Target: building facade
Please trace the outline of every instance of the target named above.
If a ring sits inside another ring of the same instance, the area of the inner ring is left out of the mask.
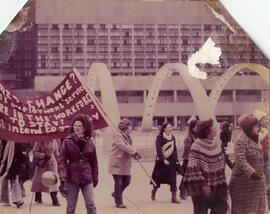
[[[233,25],[238,33],[234,36],[225,26],[212,16],[207,7],[200,1],[175,1],[153,2],[134,0],[127,1],[117,0],[79,0],[75,1],[67,0],[47,1],[37,1],[36,21],[37,35],[37,74],[35,82],[35,90],[46,91],[51,90],[50,84],[42,84],[53,79],[59,79],[76,67],[83,74],[87,74],[91,64],[97,62],[105,63],[109,69],[113,77],[120,109],[121,116],[131,118],[139,127],[143,114],[144,104],[153,76],[164,64],[178,62],[187,63],[188,58],[200,48],[211,35],[217,46],[222,48],[221,66],[202,65],[203,69],[208,72],[211,78],[203,83],[209,94],[215,81],[225,70],[237,63],[257,63],[269,67],[269,62],[266,58],[249,38],[237,25]],[[222,119],[226,118],[232,122],[236,121],[237,116],[245,110],[250,111],[256,107],[265,107],[269,101],[268,96],[268,86],[252,71],[245,69],[232,79],[222,94],[217,112],[218,118]],[[160,92],[154,119],[154,126],[165,120],[169,120],[179,127],[192,115],[196,115],[190,94],[180,78],[173,76],[166,80]],[[100,95],[99,88],[95,94]],[[261,84],[254,84],[255,80]]]
[[[29,1],[23,8],[29,7],[28,18],[28,22],[24,25],[22,27],[19,31],[8,33],[10,32],[6,32],[15,40],[15,46],[14,50],[8,60],[4,63],[0,64],[0,80],[6,85],[10,88],[15,89],[34,89],[34,78],[36,74],[36,58],[37,60],[36,53],[36,39],[37,39],[36,35],[35,16],[35,5],[34,1]]]

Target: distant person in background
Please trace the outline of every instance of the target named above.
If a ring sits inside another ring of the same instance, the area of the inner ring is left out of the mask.
[[[269,146],[269,117],[267,113],[260,110],[255,110],[253,114],[253,116],[255,116],[259,122],[260,129],[259,136],[259,142],[260,142],[262,146],[264,165],[264,173],[266,181],[268,205],[269,212],[270,210],[270,175],[269,152],[270,147]]]
[[[3,205],[8,206],[10,206],[9,193],[11,189],[11,194],[13,204],[18,208],[20,208],[24,203],[23,199],[23,195],[20,183],[20,177],[22,162],[23,157],[22,153],[21,144],[19,143],[15,143],[14,157],[13,158],[12,163],[8,171],[6,176],[2,182],[1,185],[1,195],[0,202],[5,204]],[[2,151],[1,158],[3,157],[4,151],[7,145],[7,141],[3,140],[2,141]],[[6,171],[7,163],[5,163],[4,171]],[[11,188],[9,191],[9,181],[11,185]]]
[[[261,146],[259,142],[259,129],[258,120],[253,115],[244,114],[239,117],[238,121],[239,125],[242,130],[239,135],[235,143],[234,151],[235,159],[235,165],[233,169],[231,178],[229,186],[232,203],[232,207],[231,214],[247,214],[252,213],[261,214],[265,213],[265,208],[266,203],[265,198],[266,194],[265,183],[263,168],[263,155],[261,150]]]
[[[184,142],[184,147],[183,156],[182,154],[183,161],[182,168],[184,173],[185,173],[188,163],[190,151],[191,147],[193,143],[196,139],[196,134],[194,129],[198,122],[198,120],[194,119],[190,121],[189,126],[188,134],[185,139]],[[180,197],[183,199],[185,199],[187,195],[186,196],[185,189],[183,186],[183,183],[182,180],[179,188],[180,190]]]
[[[221,126],[220,139],[222,144],[221,144],[223,152],[224,152],[226,164],[230,167],[231,170],[233,168],[233,164],[231,160],[230,161],[229,156],[226,152],[228,145],[229,142],[231,142],[232,135],[232,131],[230,127],[230,124],[226,121],[224,121]]]
[[[170,123],[164,123],[161,128],[159,133],[156,139],[156,150],[157,154],[155,164],[152,175],[152,178],[158,186],[153,185],[153,189],[151,193],[151,198],[154,202],[156,199],[156,193],[161,184],[166,184],[170,185],[170,189],[172,194],[171,201],[173,203],[180,203],[180,201],[177,197],[177,181],[176,177],[178,168],[181,167],[178,158],[176,143],[175,137],[172,133],[172,127]]]
[[[57,195],[58,187],[57,185],[50,187],[50,188],[43,185],[41,181],[41,177],[43,173],[47,171],[51,171],[57,174],[58,170],[57,159],[59,155],[58,144],[58,143],[55,139],[54,141],[44,142],[39,142],[34,145],[33,151],[33,155],[36,161],[36,168],[34,176],[32,182],[32,186],[31,191],[36,193],[35,194],[35,202],[39,203],[39,204],[43,203],[42,196],[42,192],[50,193],[50,194],[52,201],[52,205],[55,206],[60,206],[60,204]]]
[[[187,168],[183,179],[183,183],[187,193],[192,197],[193,206],[194,210],[194,214],[207,214],[210,209],[212,214],[226,214],[228,209],[227,198],[227,193],[228,191],[225,174],[225,160],[223,152],[218,141],[214,140],[217,133],[214,123],[212,119],[209,120],[199,121],[195,128],[197,138],[194,142],[191,148],[189,156],[189,160]]]
[[[141,158],[137,151],[137,148],[132,145],[131,135],[133,128],[131,121],[125,118],[119,122],[118,129],[120,130],[114,134],[112,147],[109,156],[109,173],[112,174],[114,181],[114,191],[111,195],[114,197],[117,208],[126,208],[126,206],[123,202],[123,193],[125,189],[129,186],[131,179],[131,174],[132,156],[136,159],[140,159]]]

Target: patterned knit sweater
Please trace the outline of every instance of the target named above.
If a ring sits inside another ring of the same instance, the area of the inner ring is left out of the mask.
[[[186,172],[183,179],[184,185],[189,196],[190,195],[199,195],[203,194],[202,189],[203,186],[210,186],[212,189],[218,186],[222,186],[227,187],[226,179],[225,174],[225,164],[224,155],[221,149],[221,145],[214,141],[198,139],[196,139],[191,148],[189,157],[189,161]]]

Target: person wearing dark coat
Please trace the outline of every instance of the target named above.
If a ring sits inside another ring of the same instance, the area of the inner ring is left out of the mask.
[[[189,129],[188,134],[184,141],[184,147],[183,156],[182,154],[183,162],[182,167],[184,174],[188,165],[190,150],[193,143],[196,139],[196,134],[194,130],[195,127],[198,122],[198,120],[194,119],[195,120],[191,120],[189,124]],[[179,188],[180,190],[180,198],[182,199],[186,199],[187,194],[185,191],[185,187],[183,186],[183,182],[182,180]]]
[[[233,168],[233,164],[231,160],[229,159],[229,155],[227,154],[226,153],[227,148],[228,144],[231,140],[232,134],[232,132],[230,128],[230,124],[226,121],[222,124],[220,135],[220,139],[222,143],[222,149],[224,153],[225,157],[226,164],[228,165],[231,170]]]
[[[164,123],[161,128],[159,134],[156,139],[156,150],[157,154],[154,169],[152,174],[152,178],[158,186],[153,185],[153,189],[151,193],[151,198],[154,202],[156,199],[156,193],[161,184],[166,184],[170,185],[170,187],[172,194],[171,203],[181,203],[177,197],[177,181],[176,177],[177,173],[177,165],[179,165],[177,150],[175,138],[172,134],[172,127],[170,123]]]
[[[1,197],[0,199],[1,203],[6,203],[4,204],[8,206],[10,205],[9,196],[9,191],[8,184],[10,181],[11,187],[11,193],[13,204],[18,208],[19,208],[24,204],[22,191],[19,179],[21,171],[22,162],[20,161],[23,159],[23,155],[21,147],[21,144],[15,142],[15,146],[13,159],[10,167],[1,185]],[[1,158],[3,157],[5,149],[8,145],[7,141],[3,140],[2,141],[2,145]],[[1,176],[3,175],[6,170],[7,166],[7,163],[5,163],[3,171],[1,172]]]
[[[96,209],[94,201],[94,190],[93,188],[97,186],[98,182],[98,164],[96,150],[94,145],[92,141],[92,126],[90,120],[87,116],[83,115],[79,115],[75,117],[72,123],[71,132],[69,136],[64,139],[61,147],[58,161],[59,175],[61,184],[59,188],[61,194],[65,197],[67,201],[67,205],[66,214],[75,214],[76,205],[77,203],[79,190],[81,190],[84,198],[87,214],[96,214]]]

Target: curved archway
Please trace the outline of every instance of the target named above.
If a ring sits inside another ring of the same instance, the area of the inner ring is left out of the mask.
[[[202,85],[199,79],[192,77],[189,73],[187,65],[180,63],[168,63],[163,66],[157,73],[150,87],[148,96],[146,102],[145,107],[142,124],[142,130],[148,130],[152,128],[152,121],[157,100],[159,92],[161,88],[162,84],[168,75],[173,71],[177,71],[184,81],[190,92],[198,114],[201,119],[214,118],[214,110],[211,105],[209,105],[208,97],[205,90]]]
[[[102,105],[106,113],[107,113],[114,123],[114,124],[118,124],[120,120],[120,115],[119,108],[116,96],[116,91],[114,86],[112,77],[106,65],[102,63],[94,63],[90,66],[86,79],[86,81],[91,91],[94,92],[96,88],[97,80],[99,83],[101,95]]]
[[[234,65],[225,71],[224,72],[220,77],[215,84],[209,96],[209,102],[211,106],[213,106],[214,111],[216,108],[217,103],[222,92],[226,85],[233,76],[242,70],[242,69],[247,68],[259,74],[262,78],[264,80],[268,83],[269,83],[269,69],[264,66],[259,64],[247,63],[240,63],[242,64],[238,64]]]

